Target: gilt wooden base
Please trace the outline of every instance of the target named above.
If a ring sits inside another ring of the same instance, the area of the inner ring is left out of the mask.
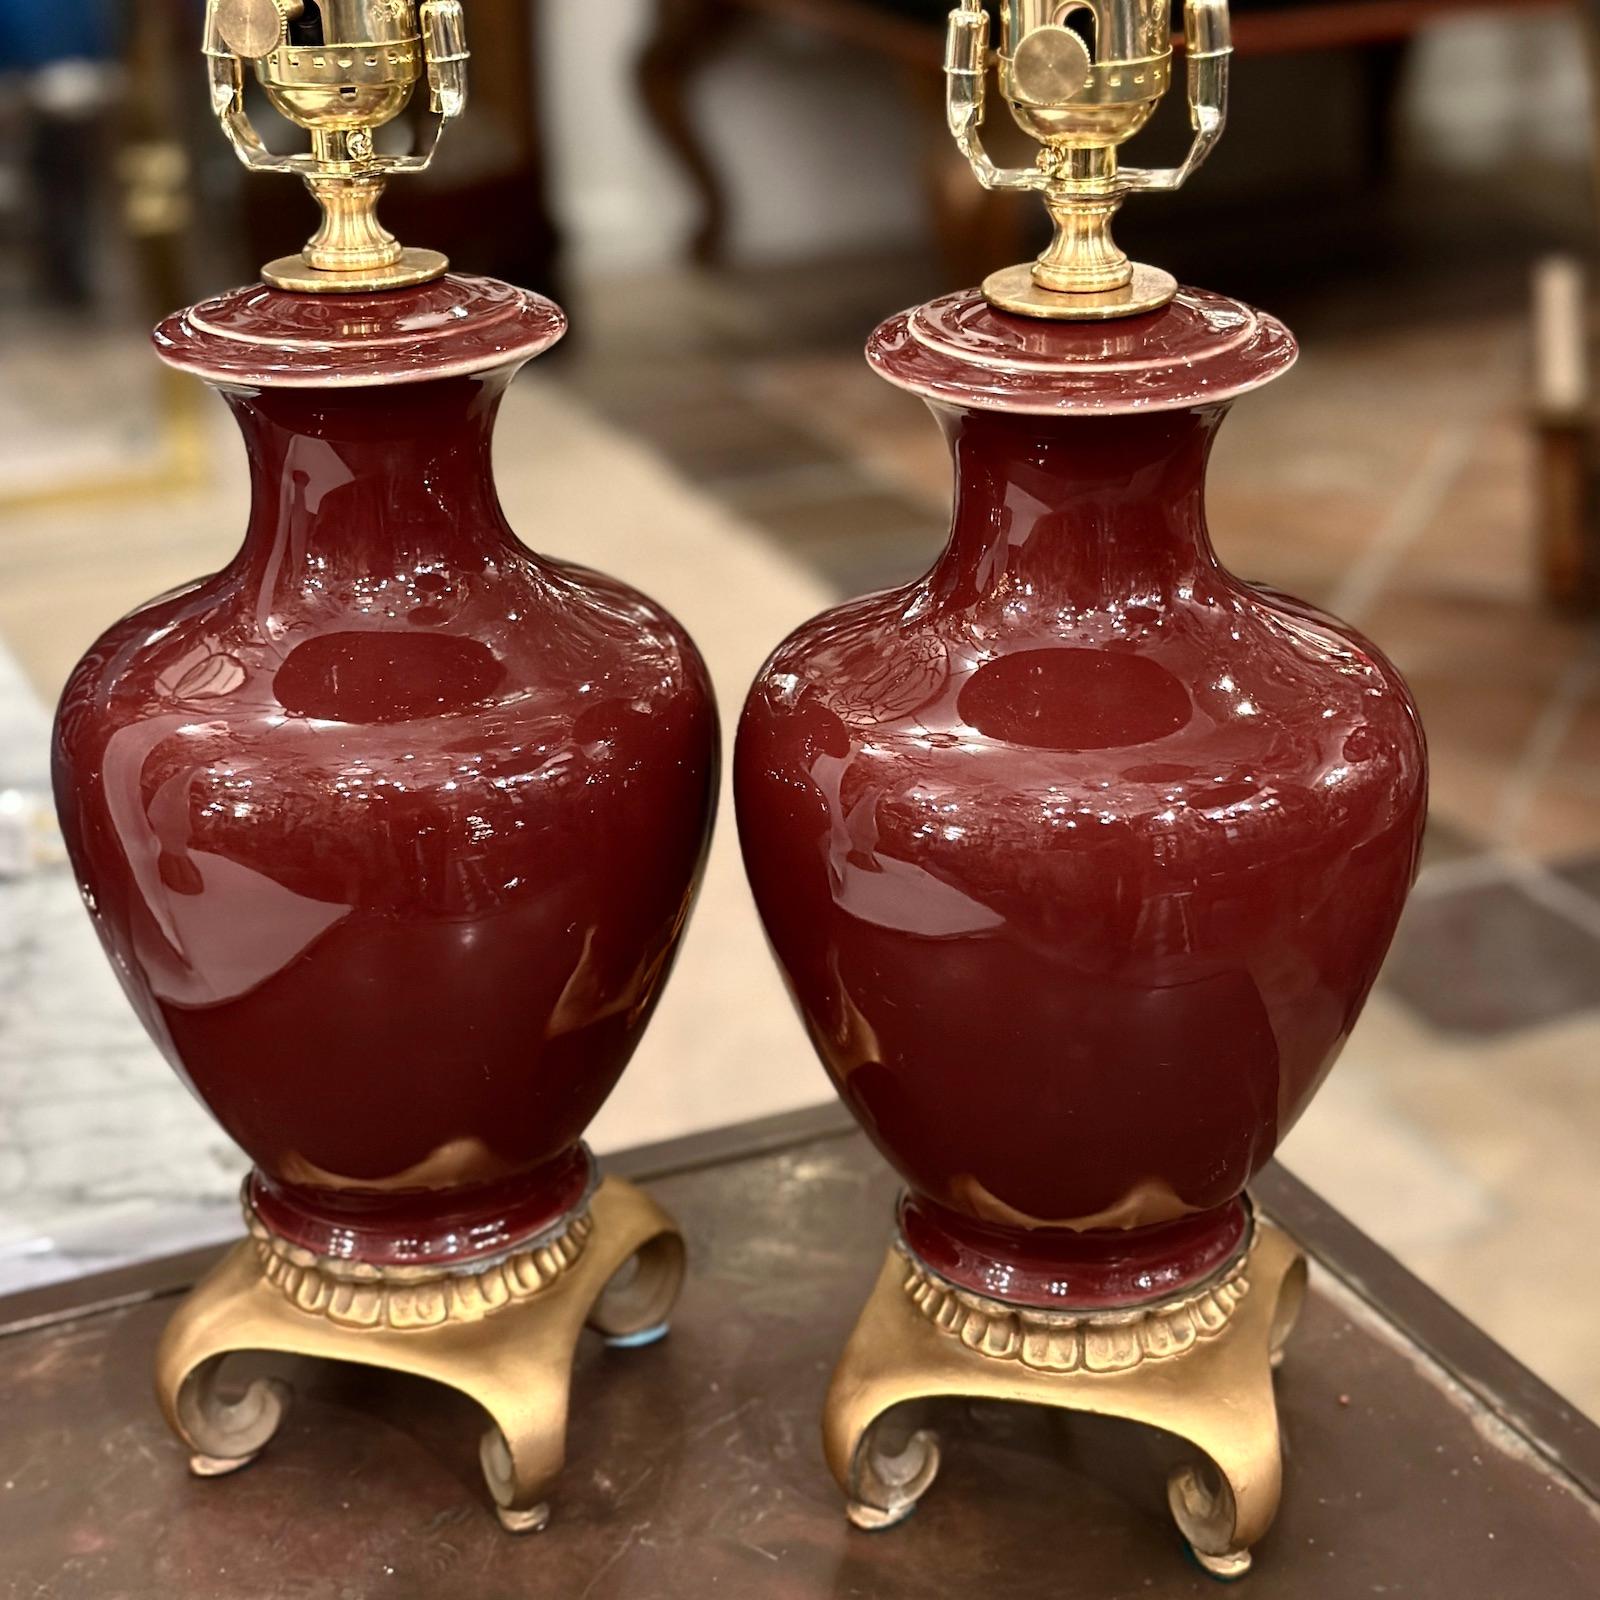
[[[1238,1577],[1250,1568],[1252,1547],[1269,1529],[1279,1505],[1283,1467],[1272,1372],[1300,1308],[1306,1281],[1305,1257],[1287,1234],[1262,1222],[1243,1256],[1206,1286],[1135,1310],[1081,1314],[1027,1311],[948,1286],[895,1244],[836,1370],[825,1407],[824,1440],[829,1466],[847,1497],[850,1520],[865,1530],[891,1527],[910,1513],[939,1473],[940,1455],[936,1435],[922,1429],[897,1438],[890,1413],[909,1402],[952,1397],[1022,1403],[1143,1423],[1184,1440],[1199,1454],[1173,1471],[1167,1487],[1170,1510],[1200,1565],[1217,1577]]]
[[[572,1367],[579,1335],[587,1324],[618,1345],[642,1345],[662,1336],[682,1285],[686,1253],[676,1224],[645,1193],[622,1180],[610,1177],[595,1192],[587,1212],[502,1263],[446,1277],[394,1270],[359,1272],[294,1251],[253,1223],[254,1237],[238,1245],[192,1290],[168,1325],[157,1351],[156,1391],[167,1421],[191,1452],[191,1471],[202,1478],[228,1475],[256,1461],[277,1431],[289,1403],[290,1387],[280,1378],[258,1378],[237,1398],[224,1398],[223,1363],[236,1351],[272,1351],[366,1365],[433,1380],[475,1399],[492,1420],[479,1454],[502,1523],[510,1532],[537,1532],[549,1521],[548,1501],[564,1465]]]

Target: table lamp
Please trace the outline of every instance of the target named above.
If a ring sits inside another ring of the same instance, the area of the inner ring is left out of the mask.
[[[1358,1020],[1417,868],[1426,797],[1425,745],[1408,689],[1375,647],[1318,609],[1231,575],[1214,554],[1203,505],[1207,454],[1231,403],[1287,371],[1297,346],[1274,317],[1128,261],[1110,235],[1124,196],[1181,184],[1219,137],[1225,115],[1228,21],[1222,0],[1188,0],[1183,20],[1193,146],[1182,166],[1161,172],[1120,167],[1119,152],[1167,91],[1173,49],[1167,0],[1001,0],[998,81],[1014,118],[1041,146],[1033,167],[999,170],[981,145],[990,22],[978,0],[964,0],[949,20],[948,120],[980,183],[1041,193],[1055,231],[1041,258],[889,319],[868,343],[872,368],[928,404],[951,446],[957,486],[950,539],[926,577],[827,612],[782,643],[754,685],[738,735],[735,793],[747,872],[778,963],[837,1091],[904,1182],[892,1246],[826,1396],[825,1453],[858,1526],[881,1529],[905,1517],[936,1478],[939,1443],[897,1410],[908,1402],[959,1397],[1027,1403],[1143,1423],[1187,1443],[1169,1478],[1169,1505],[1196,1558],[1215,1576],[1239,1576],[1276,1512],[1282,1480],[1272,1371],[1304,1291],[1302,1252],[1252,1204],[1247,1187],[1312,1098]]]
[[[157,1354],[158,1399],[201,1475],[227,1474],[256,1458],[281,1423],[288,1389],[275,1377],[230,1392],[221,1362],[241,1349],[319,1357],[423,1376],[467,1394],[490,1414],[481,1460],[505,1526],[538,1529],[562,1463],[572,1357],[585,1324],[623,1345],[664,1332],[685,1265],[679,1230],[641,1191],[598,1173],[582,1135],[628,1063],[658,999],[698,888],[716,798],[717,718],[704,662],[674,619],[619,581],[529,552],[506,523],[491,473],[491,433],[511,378],[565,332],[564,313],[536,293],[448,271],[438,252],[402,247],[376,219],[388,178],[421,169],[468,97],[462,6],[445,0],[210,0],[204,31],[214,110],[247,167],[302,176],[324,209],[323,226],[301,253],[268,266],[264,283],[177,312],[155,332],[160,357],[220,390],[245,434],[254,500],[241,552],[220,572],[152,602],[106,631],[70,677],[54,735],[57,804],[86,907],[130,1001],[168,1060],[255,1164],[243,1196],[249,1234],[177,1309]],[[270,154],[246,112],[248,77],[311,139],[309,153]],[[385,134],[426,84],[428,107],[418,153],[390,154]]]

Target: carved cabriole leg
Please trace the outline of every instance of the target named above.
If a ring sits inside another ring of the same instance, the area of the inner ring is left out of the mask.
[[[1281,1489],[1281,1451],[1271,1372],[1304,1294],[1305,1260],[1279,1229],[1261,1223],[1248,1258],[1205,1289],[1133,1314],[1073,1317],[1023,1314],[942,1285],[893,1247],[834,1376],[824,1416],[824,1450],[857,1527],[887,1528],[907,1516],[938,1474],[939,1444],[929,1432],[894,1435],[889,1413],[909,1402],[946,1396],[1028,1403],[1131,1420],[1159,1429],[1192,1445],[1200,1457],[1173,1473],[1168,1494],[1174,1517],[1202,1566],[1217,1576],[1239,1576],[1276,1513]]]
[[[698,266],[720,266],[724,251],[728,210],[723,181],[689,107],[689,88],[695,77],[709,64],[725,42],[735,11],[729,0],[656,0],[653,26],[636,65],[635,76],[646,114],[689,178],[699,202],[699,214],[690,243],[691,257]]]
[[[563,1467],[572,1363],[583,1326],[591,1324],[616,1344],[636,1344],[661,1335],[681,1287],[685,1260],[682,1240],[671,1220],[640,1189],[608,1178],[593,1196],[587,1227],[577,1227],[581,1249],[556,1241],[476,1277],[449,1280],[446,1291],[409,1277],[366,1277],[354,1283],[297,1266],[259,1237],[238,1245],[190,1295],[166,1328],[157,1355],[157,1392],[168,1422],[193,1453],[192,1470],[215,1477],[249,1464],[268,1444],[287,1406],[287,1385],[261,1379],[233,1403],[219,1399],[217,1374],[226,1355],[251,1349],[357,1363],[434,1380],[472,1397],[493,1420],[479,1453],[502,1523],[513,1532],[537,1531],[548,1519],[546,1500]]]

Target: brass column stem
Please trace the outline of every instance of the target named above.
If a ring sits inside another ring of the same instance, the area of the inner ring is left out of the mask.
[[[319,271],[338,274],[371,273],[399,263],[403,252],[397,238],[378,220],[377,207],[388,182],[384,173],[363,168],[361,152],[371,153],[371,135],[365,130],[313,130],[312,152],[320,170],[305,176],[307,187],[322,209],[322,224],[302,252],[306,264]]]
[[[1040,288],[1057,293],[1098,294],[1124,289],[1133,279],[1133,264],[1112,238],[1112,222],[1124,198],[1116,183],[1116,152],[1112,147],[1055,151],[1044,198],[1055,229],[1052,241],[1032,266],[1032,279]]]

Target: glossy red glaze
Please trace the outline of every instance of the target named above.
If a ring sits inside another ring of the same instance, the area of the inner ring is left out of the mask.
[[[272,1227],[312,1249],[375,1262],[431,1262],[494,1254],[543,1230],[581,1200],[591,1174],[580,1139],[638,1044],[678,944],[702,866],[715,799],[718,729],[707,673],[691,642],[670,616],[616,580],[530,554],[507,526],[492,483],[490,434],[501,397],[520,362],[561,330],[555,307],[502,286],[457,280],[452,313],[437,287],[315,307],[400,353],[388,387],[303,382],[302,358],[333,363],[336,342],[303,349],[305,300],[256,289],[210,307],[204,345],[162,331],[168,360],[232,374],[225,394],[246,435],[255,499],[243,550],[221,573],[156,601],[110,628],[72,675],[57,718],[57,800],[85,901],[133,1005],[168,1058],[255,1163],[254,1202]]]
[[[754,687],[740,728],[735,784],[747,870],[779,962],[837,1089],[909,1185],[901,1230],[920,1258],[958,1284],[1025,1304],[1095,1306],[1144,1300],[1205,1278],[1239,1250],[1245,1221],[1240,1195],[1306,1105],[1350,1032],[1385,954],[1417,865],[1427,786],[1423,737],[1405,684],[1369,643],[1311,607],[1236,580],[1216,560],[1204,520],[1203,469],[1225,406],[1210,398],[1262,384],[1293,360],[1293,341],[1272,320],[1191,292],[1173,310],[1118,327],[1042,325],[967,307],[970,337],[931,355],[898,317],[875,336],[870,356],[895,381],[929,394],[954,452],[958,493],[948,547],[925,579],[844,605],[802,627],[776,653]],[[1092,380],[1065,379],[1053,407],[1034,388],[1019,412],[995,399],[1017,374],[995,364],[995,339],[1027,342],[1035,359]],[[1218,321],[1252,330],[1244,341],[1216,338]],[[1150,372],[1164,371],[1161,403],[1151,404]]]
[[[1188,408],[1205,400],[1218,404],[1261,385],[1291,366],[1297,353],[1292,336],[1278,320],[1228,298],[1204,290],[1182,289],[1168,308],[1146,316],[1066,325],[994,312],[977,289],[947,295],[891,319],[874,332],[867,351],[869,362],[888,380],[934,401],[1013,414],[1118,414]]]
[[[413,290],[352,295],[294,294],[258,285],[199,303],[169,317],[155,330],[153,343],[164,361],[220,386],[238,382],[255,387],[383,386],[479,373],[525,362],[559,340],[566,330],[566,316],[552,301],[495,280],[453,275]]]

